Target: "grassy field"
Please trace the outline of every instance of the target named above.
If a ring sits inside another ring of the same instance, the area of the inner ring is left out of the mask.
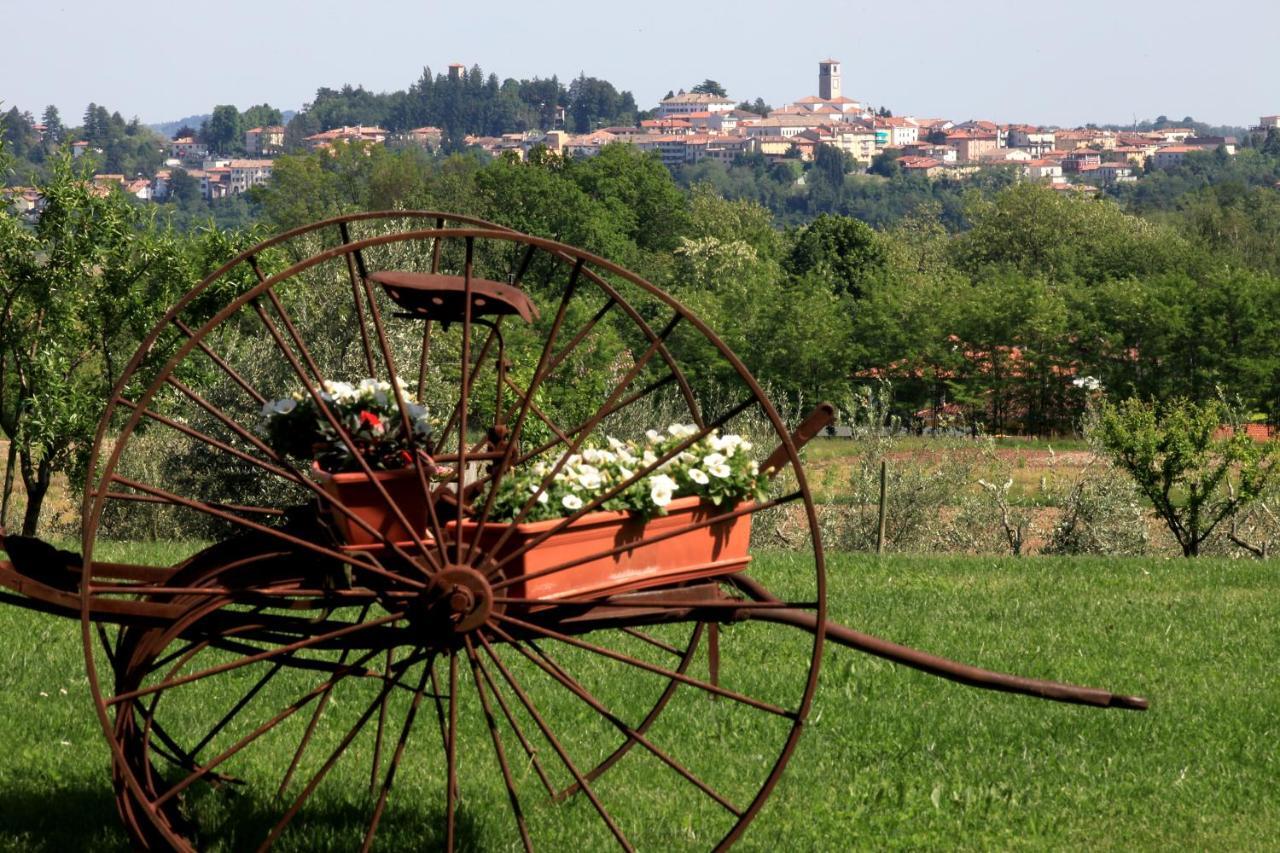
[[[829,568],[831,617],[859,629],[983,666],[1147,695],[1153,702],[1149,713],[1093,710],[971,690],[830,646],[809,724],[781,785],[740,843],[741,850],[788,850],[945,848],[1278,849],[1280,843],[1280,683],[1275,665],[1280,656],[1280,573],[1272,562],[869,557],[837,554]],[[0,848],[30,850],[125,849],[113,805],[106,746],[90,705],[77,625],[7,607],[0,611],[3,665],[0,670]],[[699,849],[715,840],[700,822],[705,810],[676,780],[654,784],[653,762],[629,757],[606,776],[601,795],[620,798],[622,819],[645,848]],[[690,696],[688,706],[673,702],[672,725],[655,727],[653,737],[695,767],[702,756],[734,768],[721,746],[754,742],[753,719],[735,717],[730,703]],[[461,824],[465,847],[513,850],[510,813],[495,763],[464,764]],[[438,768],[423,766],[398,789],[381,849],[429,849],[436,840],[442,804]],[[288,846],[299,849],[350,849],[344,822],[358,819],[368,777],[368,764],[335,769],[334,793],[320,798]],[[529,822],[541,849],[607,849],[610,843],[581,797],[557,807],[528,798]],[[796,638],[775,633],[751,655],[725,655],[725,680],[788,680],[796,663],[784,658]],[[251,794],[229,809],[202,804],[224,828],[205,840],[214,849],[237,848],[236,827],[257,824],[281,806]],[[803,561],[775,554],[759,559],[756,574],[778,588],[805,572]],[[569,736],[591,737],[570,708],[551,705]],[[245,686],[231,682],[194,698],[197,704],[226,701]],[[465,736],[487,737],[475,707],[463,707]],[[286,752],[266,748],[253,760],[278,773]],[[630,699],[598,682],[598,695],[619,703]]]

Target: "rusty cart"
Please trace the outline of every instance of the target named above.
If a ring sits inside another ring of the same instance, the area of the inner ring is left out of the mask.
[[[626,269],[586,252],[462,215],[401,211],[343,216],[291,231],[238,254],[170,308],[128,364],[100,422],[85,487],[80,554],[9,535],[0,572],[5,601],[81,620],[90,688],[111,752],[117,810],[138,849],[233,847],[370,848],[380,832],[410,832],[423,847],[470,847],[478,823],[492,822],[516,844],[727,847],[742,835],[778,782],[810,712],[825,642],[834,642],[964,684],[1101,707],[1145,708],[1142,698],[989,672],[910,649],[828,622],[821,532],[798,450],[832,421],[832,408],[821,405],[792,432],[740,359],[687,306]],[[685,498],[648,523],[605,504],[698,443],[738,428],[747,419],[766,426],[768,495],[719,508]],[[663,448],[556,519],[529,520],[567,458],[667,421],[688,425]],[[354,432],[337,417],[331,378],[381,379],[411,447],[398,471],[372,466]],[[353,469],[337,478],[281,452],[262,437],[262,417],[289,390],[318,413]],[[790,525],[801,553],[753,566],[748,546],[751,520],[763,512]],[[518,511],[497,519],[494,502],[503,480],[536,465],[539,473]],[[138,558],[115,538],[167,539]],[[430,431],[410,428],[426,407]]]

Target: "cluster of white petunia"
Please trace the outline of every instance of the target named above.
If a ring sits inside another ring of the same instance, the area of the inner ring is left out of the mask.
[[[317,395],[333,417],[345,430],[360,454],[375,468],[396,468],[411,464],[410,446],[431,435],[432,425],[427,407],[419,403],[410,389],[398,378],[399,394],[389,381],[366,377],[355,383],[325,380],[317,390]],[[359,467],[351,450],[308,390],[296,390],[288,397],[267,401],[262,408],[261,431],[276,451],[300,458],[313,458],[329,471],[353,470]],[[399,400],[405,402],[402,415]]]
[[[717,505],[762,496],[765,483],[756,460],[751,455],[752,443],[738,435],[720,435],[716,430],[703,435],[697,426],[673,423],[664,433],[648,429],[643,440],[627,442],[608,436],[604,445],[583,447],[574,453],[542,461],[504,477],[494,501],[495,518],[533,521],[573,514],[594,502],[593,510],[627,510],[644,516],[661,515],[675,498],[699,496]]]

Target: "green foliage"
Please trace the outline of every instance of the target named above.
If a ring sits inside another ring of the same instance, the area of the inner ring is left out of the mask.
[[[689,89],[691,93],[712,95],[722,98],[726,97],[726,92],[723,86],[715,80],[710,79],[707,79]]]
[[[97,193],[65,158],[56,163],[52,179],[40,187],[47,205],[31,231],[7,210],[0,219],[0,304],[4,313],[0,328],[0,428],[16,446],[28,500],[23,532],[33,534],[54,472],[72,472],[84,460],[104,399],[160,309],[176,297],[175,285],[184,286],[191,278],[181,246],[174,235],[158,228],[119,192]]]
[[[856,298],[862,294],[865,282],[884,273],[886,262],[885,244],[869,226],[853,218],[823,214],[795,233],[787,263],[788,270],[794,275],[802,276],[812,272],[826,283],[828,288],[838,293],[846,293]]]
[[[1218,400],[1198,404],[1179,398],[1159,405],[1131,398],[1116,404],[1105,402],[1098,417],[1097,432],[1100,443],[1116,464],[1129,474],[1176,538],[1186,557],[1196,556],[1217,527],[1259,497],[1279,470],[1280,446],[1275,442],[1257,444],[1241,431],[1221,437],[1218,431],[1229,421],[1227,407]]]
[[[202,127],[200,133],[200,140],[207,145],[212,153],[228,154],[243,151],[243,125],[238,109],[233,105],[219,105],[214,107],[212,114]]]

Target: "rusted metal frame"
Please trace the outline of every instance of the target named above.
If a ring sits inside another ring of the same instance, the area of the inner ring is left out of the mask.
[[[1148,706],[1147,699],[1140,697],[1118,695],[1106,690],[1035,679],[987,670],[930,654],[858,632],[841,625],[827,623],[824,634],[828,640],[941,678],[974,687],[1024,695],[1066,703],[1144,711]],[[798,627],[808,631],[818,631],[813,614],[791,609],[751,610],[747,617],[755,620]]]
[[[276,796],[282,798],[319,721],[333,688],[331,683],[325,689],[319,700],[315,709],[277,791]],[[348,647],[343,649],[337,663],[340,668],[344,665],[352,650]],[[365,604],[357,618],[357,622],[363,622],[367,617],[371,605]],[[375,649],[370,651],[369,657],[376,653]]]
[[[412,562],[412,557],[395,543],[385,539],[369,522],[363,515],[355,512],[328,493],[316,483],[294,468],[272,448],[198,393],[171,375],[166,382],[268,457],[276,466],[284,466],[283,470],[293,472],[286,478],[291,482],[303,486],[331,508],[336,510],[369,534],[384,541],[402,559]],[[120,401],[137,412],[138,405],[119,396]],[[246,460],[262,466],[261,461],[247,454]],[[348,446],[354,454],[354,444]],[[149,413],[150,409],[141,409],[145,413]]]
[[[218,735],[233,718],[243,710],[261,690],[283,668],[284,663],[276,660],[268,670],[209,731],[198,743],[189,750],[189,754],[194,757]],[[152,696],[153,702],[159,699],[159,693]]]
[[[294,342],[318,382],[323,381],[323,373],[307,348],[301,336],[284,307],[274,287],[268,287],[265,292],[274,310],[283,323],[290,337]],[[266,277],[259,267],[256,256],[250,254],[248,261],[260,284],[266,282]],[[251,301],[258,313],[265,312],[259,301],[255,299]]]
[[[654,544],[675,537],[779,506],[801,498],[801,492],[795,492],[760,503],[753,502],[725,513],[709,514],[706,518],[650,535],[638,540],[586,555],[580,555],[558,564],[497,581],[492,585],[495,592],[505,587],[563,571],[593,560],[611,557],[624,552]],[[660,459],[650,470],[659,467],[665,459]],[[628,488],[630,482],[621,488]],[[683,452],[683,447],[675,453]]]
[[[256,466],[287,480],[296,480],[301,479],[295,471],[288,470],[260,460],[241,450],[201,431],[149,409],[145,409],[144,415],[212,447]],[[132,409],[135,404],[124,398],[120,398],[119,402],[126,407]]]
[[[208,503],[207,506],[214,507],[230,512],[235,512],[253,515],[280,516],[284,515],[284,511],[277,508],[273,508],[216,503]],[[107,498],[117,500],[147,503],[157,503],[171,505],[172,502],[158,497],[113,491],[108,490],[102,493]]]
[[[196,340],[197,347],[219,367],[259,405],[267,403],[266,397],[259,392],[220,356],[209,347],[201,338],[200,340]],[[189,339],[196,339],[196,334],[189,326],[175,316],[171,322]]]
[[[666,376],[629,395],[622,400],[600,410],[605,418],[631,405],[676,380],[673,374],[667,374]],[[557,438],[523,454],[514,461],[513,465],[518,466],[523,464],[558,445],[561,441]],[[594,424],[589,421],[565,432],[571,437],[576,435]]]
[[[432,320],[428,317],[424,322],[424,328],[422,342],[420,348],[416,394],[420,403],[425,399],[425,394],[432,330]]]
[[[376,729],[374,750],[371,763],[370,784],[370,794],[376,790],[381,762],[381,756],[383,741],[383,735],[386,722],[387,702],[385,697],[380,707]],[[390,675],[393,661],[394,649],[390,647],[386,651],[386,661],[384,667],[384,682]]]
[[[371,378],[377,378],[376,366],[366,324],[358,274],[353,254],[346,254],[346,264],[349,278],[351,285],[353,298],[365,361]],[[339,222],[339,230],[341,242],[345,245],[351,242],[348,226],[347,222]]]
[[[532,634],[562,642],[639,669],[701,689],[711,694],[723,696],[745,705],[788,719],[795,719],[795,712],[780,707],[736,692],[672,669],[654,664],[580,639],[534,623],[501,613],[495,613],[496,619]],[[500,632],[509,641],[514,641],[512,635],[494,625],[493,629]]]
[[[458,445],[457,481],[459,513],[465,504],[467,431],[472,379],[469,369],[471,351],[474,237],[466,237],[465,248],[463,296],[464,302],[461,358],[460,362],[461,380],[458,425],[459,436]],[[463,543],[459,525],[455,551],[457,564],[463,564]],[[449,850],[453,849],[452,837],[454,815],[451,807],[448,815],[449,837]],[[451,683],[456,681],[456,652],[450,656]],[[451,686],[450,699],[451,711],[456,715],[455,701]],[[492,334],[497,335],[496,323]]]
[[[679,442],[650,465],[639,469],[631,476],[610,487],[583,504],[583,506],[494,563],[488,573],[492,577],[517,558],[568,527],[580,518],[593,511],[675,457],[750,406],[756,399],[747,398],[709,425],[704,426],[695,433]],[[560,468],[581,443],[580,438],[575,444],[559,461],[541,485],[539,493],[545,490]],[[531,504],[526,504],[526,511],[514,520],[492,548],[495,554],[515,530]],[[495,591],[519,580],[518,577],[501,580],[492,586]],[[534,572],[524,577],[531,578],[539,573]]]
[[[673,680],[668,682],[658,699],[645,717],[634,729],[645,734],[661,714],[680,685],[678,681]],[[681,659],[677,671],[684,673],[693,660],[704,628],[704,623],[699,622],[694,627],[685,650],[681,651],[673,646],[669,647]],[[633,739],[629,738],[587,774],[588,781],[593,781],[604,773],[626,754],[637,742]],[[555,802],[561,802],[576,793],[578,789],[575,783],[558,792],[554,798]],[[624,633],[628,633],[641,639],[645,639],[645,635],[637,631],[633,633],[628,629],[623,628]]]
[[[258,662],[288,654],[361,631],[387,624],[404,618],[403,614],[397,613],[377,618],[365,623],[353,624],[337,630],[305,638],[296,642],[221,664],[165,682],[115,695],[106,704],[112,705],[163,690],[200,680]]]
[[[481,674],[503,713],[508,724],[511,728],[547,792],[548,796],[554,799],[557,794],[537,755],[537,751],[533,745],[528,739],[519,725],[513,713],[485,665],[477,653],[475,660]]]
[[[578,451],[585,440],[603,419],[604,413],[631,384],[658,351],[658,342],[654,343],[633,365],[615,387],[598,412],[579,428],[569,434],[578,436],[563,452],[491,548],[487,563],[493,564],[492,554],[498,553],[538,501],[538,497],[544,493],[568,461],[569,457]],[[670,334],[683,315],[675,314],[664,330],[664,335]],[[622,490],[617,487],[604,497],[593,500],[588,506],[597,506]],[[488,573],[491,576],[510,560],[504,559],[491,567]],[[528,545],[513,553],[522,554],[530,549]],[[569,518],[575,519],[586,513],[578,512]],[[531,545],[541,542],[545,537],[534,539]],[[625,482],[623,488],[631,484],[634,478]]]
[[[394,781],[395,775],[402,760],[411,730],[425,693],[430,668],[424,664],[422,673],[412,699],[379,794],[378,799],[361,847],[362,853],[366,853],[370,850]],[[385,700],[384,700],[382,716],[385,717]],[[376,776],[373,785],[376,787]]]
[[[441,742],[441,753],[446,753],[448,749],[448,735],[445,711],[441,702],[441,695],[439,683],[435,671],[435,663],[439,654],[432,653],[425,664],[429,671],[429,680],[431,687],[431,694],[436,711],[436,715]]]
[[[451,853],[455,850],[456,810],[458,797],[457,750],[458,721],[457,714],[457,651],[452,651],[449,655],[449,683],[448,736],[446,744],[447,788],[446,799],[446,850]],[[470,294],[468,289],[466,304],[470,305]]]
[[[567,445],[571,443],[571,439],[563,431],[537,404],[533,399],[532,394],[522,389],[509,377],[504,377],[506,387],[510,388],[522,401],[526,401],[534,415],[540,419],[557,437],[560,441]]]
[[[551,358],[547,368],[548,373],[553,372],[564,360],[587,336],[598,323],[617,302],[611,296],[604,304],[565,345],[560,352]],[[581,258],[577,263],[582,264]]]
[[[504,450],[502,459],[495,464],[484,504],[478,517],[474,537],[468,553],[468,563],[473,559],[485,526],[488,523],[501,479],[512,467],[512,459],[518,446],[529,411],[535,406],[533,399],[534,394],[549,371],[547,366],[552,348],[566,317],[568,307],[576,291],[583,262],[578,262],[571,273],[560,301],[545,343],[542,348],[529,388],[523,396],[523,403]]]
[[[0,601],[27,609],[70,618],[77,618],[82,608],[83,596],[79,590],[73,591],[54,588],[12,570],[11,563],[0,561],[0,584],[20,594],[0,593]],[[100,602],[95,618],[101,621],[130,625],[162,625],[182,614],[181,608],[173,605],[159,605],[147,602],[109,600]]]
[[[577,767],[526,693],[497,654],[482,631],[477,635],[487,654],[549,743],[606,825],[624,850],[635,851],[632,846],[593,790],[588,781]]]
[[[672,770],[736,817],[741,817],[742,811],[717,791],[686,768],[644,735],[630,726],[577,681],[544,650],[531,640],[520,641],[508,636],[508,641],[517,652],[540,668],[571,693],[582,701],[626,737],[638,743]],[[499,628],[493,627],[500,637],[505,633]],[[531,647],[537,654],[530,653],[524,645]]]
[[[442,451],[457,422],[463,401],[460,398],[458,403],[453,410],[443,426],[439,438],[435,442],[436,451]],[[484,363],[493,342],[497,336],[496,323],[490,330],[476,358],[476,364],[473,377]]]
[[[374,700],[361,715],[357,721],[348,731],[323,764],[286,811],[273,827],[267,838],[258,849],[260,853],[270,849],[315,790],[346,751],[358,733],[362,730],[386,696],[393,688],[393,683],[386,683]],[[407,666],[410,659],[406,659]]]
[[[533,847],[528,831],[523,811],[493,712],[478,670],[478,656],[470,637],[464,637],[472,674],[483,713],[492,741],[524,848],[528,853],[532,853]]]
[[[371,283],[368,279],[363,257],[358,250],[353,250],[356,268],[369,311],[400,416],[402,431],[408,441],[414,467],[425,504],[435,546],[442,566],[448,564],[448,559],[443,530],[436,511],[430,478],[425,468],[422,456],[418,451],[418,439],[411,421],[390,345]],[[415,544],[422,548],[422,543],[414,536]]]
[[[91,594],[104,595],[128,594],[132,595],[235,596],[237,603],[248,603],[254,596],[269,599],[277,597],[288,597],[325,599],[329,596],[347,600],[347,603],[388,595],[393,597],[406,598],[415,594],[409,591],[391,592],[381,592],[370,589],[356,590],[329,590],[317,588],[297,588],[285,585],[269,588],[248,588],[223,586],[192,588],[135,584],[96,584],[91,587]]]
[[[637,629],[625,626],[622,626],[618,629],[623,633],[633,637],[678,657],[684,654],[681,650],[674,646],[642,632]]]
[[[207,503],[186,498],[158,487],[134,481],[112,473],[111,480],[133,489],[164,498],[172,504],[183,506],[239,525],[258,532],[263,532],[289,543],[341,562],[347,563],[391,580],[421,589],[426,588],[427,584],[389,571],[376,564],[359,559],[353,554],[336,551],[319,544],[291,535],[277,528],[268,527],[220,510]]]
[[[122,394],[143,360],[171,322],[214,283],[249,256],[302,234],[327,226],[335,219],[294,229],[262,243],[226,262],[175,303],[157,323],[133,355],[112,390],[109,401]],[[109,402],[95,432],[87,469],[89,473],[82,505],[82,516],[87,519],[82,535],[82,582],[87,582],[93,571],[92,553],[105,501],[97,492],[93,482],[103,461],[104,438],[113,421],[114,406]],[[101,690],[94,658],[93,620],[88,596],[82,596],[80,604],[82,645],[87,663],[87,673],[99,720],[117,761],[125,761],[119,745],[112,736],[112,725],[101,697]],[[135,411],[121,433],[121,440],[114,442],[105,456],[105,476],[109,476],[118,464],[120,456],[140,417]],[[246,299],[242,296],[220,311],[206,323],[202,330],[213,328],[242,307]],[[170,373],[198,342],[191,338],[172,355],[161,369],[161,374]],[[416,211],[350,215],[337,218],[351,220],[385,218],[393,216],[411,218],[425,214]],[[456,216],[459,222],[483,225],[494,229],[491,233],[504,233],[507,229],[465,216]],[[161,380],[153,380],[143,394],[142,405],[147,406],[159,387]],[[126,773],[126,784],[136,797],[145,798],[133,774]],[[321,261],[315,260],[292,266],[280,279]],[[389,237],[379,242],[391,242]]]
[[[383,484],[373,476],[372,468],[357,447],[348,430],[336,417],[324,399],[318,385],[309,381],[295,355],[285,342],[278,329],[255,298],[251,300],[259,316],[279,349],[285,356],[326,420],[338,435],[386,506],[409,534],[414,545],[425,558],[429,551],[422,538],[397,502],[393,500]],[[374,535],[402,555],[410,565],[418,565],[400,547],[375,530]]]
[[[689,384],[678,364],[665,345],[665,335],[658,336],[633,306],[610,284],[599,274],[589,269],[587,273],[588,278],[613,299],[643,332],[650,342],[659,344],[661,355],[674,375],[696,426],[701,428],[704,424],[700,408]]]

